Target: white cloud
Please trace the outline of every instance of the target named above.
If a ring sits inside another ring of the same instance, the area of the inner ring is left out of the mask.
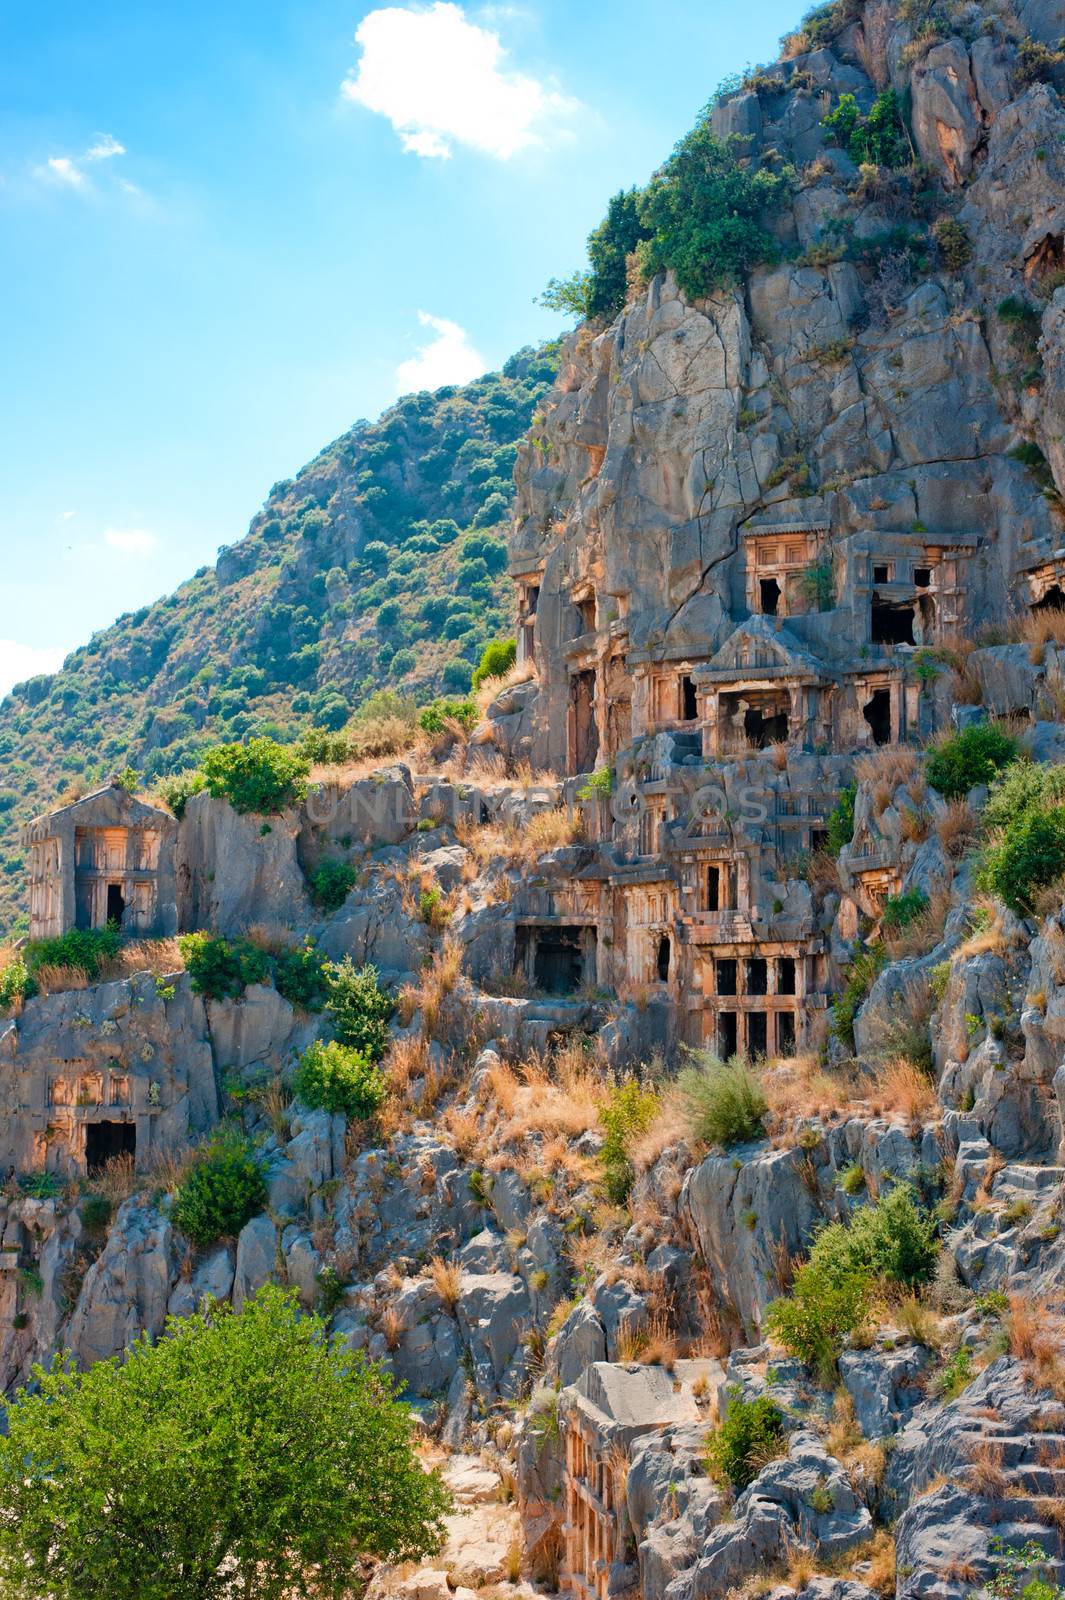
[[[439,0],[430,6],[391,6],[369,12],[357,29],[356,40],[363,52],[357,67],[341,85],[344,97],[390,119],[406,151],[427,158],[448,159],[455,145],[464,145],[505,161],[520,150],[545,143],[545,131],[577,108],[577,103],[532,77],[503,67],[506,53],[498,34],[468,21],[462,6]]]
[[[74,162],[68,157],[53,157],[48,159],[47,168],[54,177],[60,181],[75,187],[81,187],[85,181],[84,175]]]
[[[396,370],[397,393],[406,393],[434,389],[446,384],[460,384],[468,382],[484,373],[487,363],[471,343],[465,329],[451,321],[419,310],[418,319],[423,326],[432,329],[434,337],[421,346],[415,356],[399,364]]]
[[[66,653],[62,648],[57,647],[25,645],[16,641],[0,638],[0,698],[6,695],[15,684],[35,675],[55,672],[61,666]]]
[[[37,175],[80,190],[92,189],[84,170],[85,166],[106,161],[126,154],[126,148],[110,134],[103,133],[95,136],[93,143],[78,157],[60,156],[49,157],[45,166],[36,168]],[[129,188],[124,179],[119,181],[122,187]]]
[[[105,544],[114,550],[126,555],[141,558],[151,555],[157,547],[159,542],[157,536],[149,530],[140,528],[119,529],[109,528],[104,531],[103,537]]]
[[[82,159],[87,162],[105,160],[126,154],[126,148],[110,134],[99,134],[95,141],[85,152]]]

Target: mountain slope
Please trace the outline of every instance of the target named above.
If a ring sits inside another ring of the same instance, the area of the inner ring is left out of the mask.
[[[420,697],[464,687],[486,641],[510,630],[503,530],[509,516],[516,447],[555,371],[555,351],[520,351],[498,374],[402,399],[374,423],[358,422],[291,479],[275,484],[244,538],[168,597],[123,617],[70,655],[58,673],[22,683],[0,705],[0,933],[19,930],[24,920],[24,865],[18,837],[23,823],[74,784],[91,783],[130,763],[148,780],[189,765],[196,752],[213,741],[263,731],[285,738],[310,725],[341,726],[357,703],[382,686]]]

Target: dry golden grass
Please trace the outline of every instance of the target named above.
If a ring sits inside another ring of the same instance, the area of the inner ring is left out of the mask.
[[[1065,874],[1036,891],[1032,897],[1032,911],[1035,918],[1040,921],[1052,916],[1056,916],[1065,901]]]
[[[837,861],[826,850],[817,850],[812,853],[807,862],[805,876],[810,887],[821,894],[838,892],[841,888],[841,880]]]
[[[417,1012],[421,1012],[424,1032],[431,1037],[439,1022],[443,1001],[457,989],[462,975],[463,947],[453,935],[446,935],[440,949],[434,952],[418,983],[404,985],[399,994],[399,1015],[405,1026]]]
[[[464,1160],[468,1161],[477,1155],[482,1146],[482,1133],[480,1121],[474,1113],[465,1111],[458,1107],[452,1106],[445,1111],[443,1118],[443,1125],[449,1135],[456,1153]]]
[[[1006,1320],[1011,1354],[1028,1364],[1034,1385],[1049,1390],[1056,1400],[1065,1402],[1065,1319],[1060,1310],[1046,1303],[1018,1294],[1010,1295],[1009,1311]]]
[[[380,1319],[380,1329],[385,1339],[388,1351],[396,1351],[402,1339],[403,1329],[402,1319],[393,1305],[387,1305],[382,1312]]]
[[[454,1311],[461,1296],[461,1269],[457,1263],[445,1261],[440,1255],[433,1257],[430,1263],[430,1273],[434,1287],[450,1313]]]
[[[393,1094],[403,1097],[407,1096],[412,1080],[425,1076],[428,1066],[428,1041],[420,1035],[391,1040],[382,1063]]]
[[[931,826],[930,814],[921,806],[914,810],[906,807],[902,809],[900,827],[901,837],[907,841],[921,843],[928,837]]]
[[[462,818],[456,823],[456,833],[459,840],[470,853],[479,873],[490,864],[500,864],[504,870],[531,870],[543,854],[573,844],[581,838],[582,814],[558,808],[537,810],[524,827],[496,823],[478,824]]]
[[[858,759],[855,765],[855,773],[860,782],[873,789],[877,810],[882,812],[899,786],[907,785],[921,773],[919,753],[911,746],[889,744],[881,746]],[[879,805],[880,794],[886,790],[887,796],[883,806]]]
[[[185,964],[181,952],[179,942],[176,938],[134,940],[123,945],[115,956],[101,965],[99,981],[111,981],[123,979],[144,971],[165,975],[184,971]]]
[[[1065,608],[1049,607],[1013,617],[1007,627],[1007,638],[1010,643],[1027,643],[1030,647],[1030,658],[1033,664],[1039,665],[1042,661],[1046,645],[1052,643],[1058,646],[1065,645]]]
[[[55,993],[85,989],[89,987],[89,976],[85,970],[76,966],[69,966],[50,963],[43,963],[35,969],[34,976],[38,992],[43,998]]]
[[[635,1325],[626,1319],[619,1328],[616,1344],[616,1359],[620,1362],[632,1362],[644,1365],[661,1365],[668,1371],[672,1371],[678,1357],[678,1347],[677,1340],[664,1317],[654,1316],[643,1326]]]
[[[791,1058],[768,1062],[762,1074],[762,1087],[775,1121],[780,1122],[799,1116],[816,1115],[826,1117],[845,1111],[861,1094],[864,1081],[854,1069],[827,1070],[813,1053]]]
[[[185,1146],[180,1149],[164,1148],[150,1151],[146,1166],[146,1170],[153,1180],[153,1186],[171,1194],[179,1187],[195,1164],[199,1153],[195,1147]]]
[[[961,860],[975,844],[978,830],[978,818],[966,799],[951,801],[936,822],[936,833],[948,857],[953,860]]]
[[[992,1148],[984,1168],[982,1179],[975,1196],[975,1201],[978,1206],[987,1205],[991,1199],[995,1180],[1005,1165],[1005,1158],[998,1149]]]
[[[912,1339],[932,1350],[941,1350],[943,1339],[942,1326],[934,1311],[915,1294],[908,1293],[902,1295],[891,1310],[892,1319],[899,1328]]]
[[[500,1109],[506,1119],[505,1136],[513,1140],[534,1133],[549,1137],[562,1134],[572,1139],[599,1125],[600,1110],[606,1100],[607,1088],[602,1068],[597,1068],[596,1059],[574,1042],[568,1042],[546,1060],[537,1056],[528,1058],[507,1078],[508,1069],[493,1067],[490,1078],[493,1091],[500,1093]]]
[[[886,1600],[895,1595],[897,1582],[895,1538],[886,1530],[882,1529],[876,1532],[864,1557],[869,1563],[868,1569],[862,1581],[871,1589]]]
[[[568,1236],[565,1247],[567,1256],[578,1279],[589,1282],[607,1270],[614,1263],[614,1249],[609,1239],[598,1233],[586,1234],[576,1234]]]
[[[875,1092],[878,1098],[889,1110],[900,1114],[911,1124],[922,1123],[936,1108],[935,1087],[924,1070],[903,1056],[887,1061],[876,1069]]]
[[[110,1157],[100,1173],[96,1175],[89,1186],[91,1192],[107,1197],[113,1208],[117,1208],[136,1189],[137,1183],[133,1156],[129,1153]]]
[[[814,1553],[803,1545],[795,1545],[788,1549],[784,1581],[791,1588],[798,1591],[804,1590],[818,1571]]]
[[[1007,1480],[1003,1467],[1003,1447],[1000,1441],[984,1440],[974,1447],[966,1473],[967,1484],[977,1493],[991,1499],[1002,1498],[1006,1492]]]
[[[626,1150],[636,1173],[643,1173],[653,1167],[664,1151],[689,1137],[690,1118],[676,1089],[667,1089],[660,1097],[654,1120],[647,1129],[630,1140]]]

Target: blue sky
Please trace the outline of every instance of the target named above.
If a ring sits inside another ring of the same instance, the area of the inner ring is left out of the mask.
[[[516,348],[559,331],[558,319],[532,303],[548,278],[582,264],[584,240],[614,190],[645,179],[726,74],[775,55],[778,37],[799,19],[794,0],[759,0],[749,8],[717,0],[533,0],[515,5],[362,5],[346,0],[196,0],[166,6],[138,0],[55,0],[45,8],[0,0],[0,551],[0,692],[29,671],[42,670],[117,614],[164,594],[240,535],[274,480],[289,475],[360,416],[373,417],[402,390],[461,380],[498,365]]]

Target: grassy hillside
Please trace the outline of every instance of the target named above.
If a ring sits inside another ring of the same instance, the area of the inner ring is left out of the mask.
[[[125,616],[70,656],[56,675],[28,680],[0,704],[0,935],[20,931],[25,917],[21,825],[74,786],[91,783],[131,763],[147,781],[184,768],[211,742],[265,732],[285,740],[311,725],[341,728],[356,705],[380,687],[424,698],[465,688],[486,641],[511,631],[504,531],[510,509],[515,448],[553,374],[557,353],[549,348],[519,352],[496,375],[400,400],[374,423],[359,422],[290,480],[276,483],[245,537],[170,596]]]

